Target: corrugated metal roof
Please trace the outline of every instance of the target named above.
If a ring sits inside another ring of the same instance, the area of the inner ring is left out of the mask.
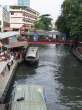
[[[43,88],[41,86],[37,86],[33,85],[32,86],[24,85],[18,85],[15,89],[14,103],[12,103],[11,108],[11,110],[47,110],[44,98],[43,92]]]
[[[0,39],[2,39],[10,37],[17,35],[20,35],[19,32],[13,32],[15,31],[11,32],[0,32]]]

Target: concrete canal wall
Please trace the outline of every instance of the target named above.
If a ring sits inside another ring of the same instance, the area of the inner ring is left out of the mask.
[[[6,71],[8,72],[6,73],[2,76],[1,74],[0,78],[0,103],[3,103],[8,90],[11,83],[11,81],[15,72],[18,62],[14,60],[14,61],[11,67],[10,66],[10,70]]]
[[[76,49],[78,48],[72,50],[72,54],[76,57],[78,61],[82,62],[82,54]]]

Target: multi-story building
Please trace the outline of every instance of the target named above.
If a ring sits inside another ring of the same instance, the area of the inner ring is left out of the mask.
[[[34,23],[37,19],[39,14],[38,12],[34,10],[29,7],[23,6],[10,6],[10,28],[12,28],[14,30],[19,30],[24,24],[29,30],[32,26],[33,28]]]
[[[10,22],[10,18],[9,13],[5,7],[0,6],[0,31],[5,31],[9,30]]]
[[[30,0],[18,0],[18,5],[21,6],[26,6],[30,7]]]

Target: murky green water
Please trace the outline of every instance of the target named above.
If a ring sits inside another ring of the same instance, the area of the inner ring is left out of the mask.
[[[15,81],[13,86],[19,84],[19,83],[32,84],[36,84],[41,85],[43,86],[45,90],[45,94],[47,106],[49,110],[82,110],[82,64],[75,59],[77,58],[74,58],[68,50],[68,49],[62,46],[48,45],[47,46],[41,47],[40,48],[40,58],[38,67],[29,67],[24,63],[23,63],[17,68]]]

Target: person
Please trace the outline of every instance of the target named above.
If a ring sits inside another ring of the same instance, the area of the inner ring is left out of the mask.
[[[36,41],[38,41],[39,37],[38,33],[35,31],[34,32],[33,40]]]
[[[9,71],[10,69],[10,64],[9,63],[7,64]]]
[[[11,56],[11,62],[13,66],[13,64],[14,56],[12,54]]]

